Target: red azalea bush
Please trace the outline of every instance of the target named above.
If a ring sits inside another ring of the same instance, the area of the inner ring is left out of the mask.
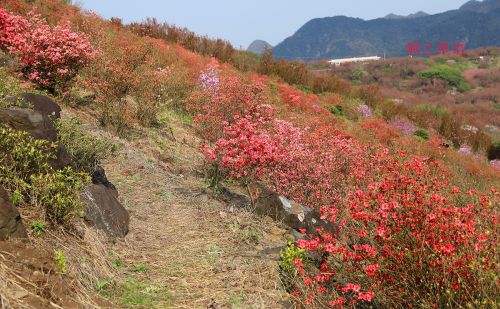
[[[400,136],[400,134],[397,129],[383,121],[382,119],[374,117],[370,117],[361,121],[360,126],[372,135],[378,141],[383,144],[389,144],[395,139]]]
[[[281,101],[295,110],[306,111],[310,111],[317,110],[321,109],[318,96],[313,94],[311,95],[307,95],[293,87],[287,84],[280,84],[278,89],[281,97]]]
[[[70,82],[81,68],[86,65],[95,53],[86,35],[73,32],[69,24],[59,25],[52,28],[38,15],[30,13],[28,19],[11,14],[0,8],[0,47],[5,49],[18,58],[23,67],[22,72],[29,79],[43,88],[53,91],[58,87],[64,91]]]
[[[283,149],[279,149],[277,141],[273,139],[267,128],[270,124],[272,117],[274,111],[270,105],[261,105],[254,106],[243,113],[243,117],[237,114],[233,117],[234,121],[230,123],[225,120],[222,124],[222,137],[218,139],[213,147],[202,145],[201,149],[205,155],[208,163],[212,164],[214,168],[213,173],[212,185],[217,185],[222,178],[230,178],[243,181],[247,188],[252,199],[252,195],[250,185],[260,180],[264,173],[268,173],[276,163]]]
[[[308,273],[304,270],[302,261],[296,261],[308,290],[306,302],[327,305],[334,307],[351,307],[372,302],[375,306],[405,308],[443,308],[459,306],[494,306],[499,287],[496,278],[498,250],[496,246],[497,238],[493,231],[499,222],[497,212],[499,193],[493,189],[490,195],[480,194],[473,190],[462,192],[448,183],[443,172],[434,164],[425,159],[405,158],[406,154],[401,152],[402,161],[383,154],[377,159],[387,167],[380,181],[372,182],[364,189],[357,189],[350,193],[347,207],[322,208],[323,216],[340,227],[337,235],[320,231],[318,236],[310,235],[311,239],[299,241],[299,246],[322,257],[320,269],[314,274]]]

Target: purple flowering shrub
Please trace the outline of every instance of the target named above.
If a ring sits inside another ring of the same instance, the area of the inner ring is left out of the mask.
[[[204,91],[212,91],[217,88],[220,82],[218,75],[218,71],[215,67],[211,66],[201,72],[198,79],[199,85]]]
[[[410,136],[414,134],[416,130],[416,126],[410,121],[408,119],[402,118],[395,118],[389,122],[389,124],[396,128],[400,131],[402,135],[406,136]]]

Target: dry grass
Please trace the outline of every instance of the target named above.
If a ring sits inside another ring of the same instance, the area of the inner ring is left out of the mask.
[[[109,179],[117,186],[121,201],[131,214],[130,231],[125,240],[101,249],[96,249],[103,257],[105,248],[124,263],[120,268],[106,272],[108,260],[94,261],[98,273],[90,272],[79,278],[85,289],[90,291],[91,286],[84,283],[107,278],[115,284],[106,294],[117,306],[139,308],[207,308],[209,304],[223,308],[289,308],[288,295],[284,290],[279,278],[277,264],[280,248],[284,246],[286,230],[277,226],[275,222],[259,217],[244,209],[229,209],[225,204],[218,201],[206,187],[202,174],[203,161],[197,149],[199,143],[190,126],[181,117],[170,115],[170,128],[137,130],[127,139],[112,137],[98,128],[92,119],[79,116],[86,130],[110,138],[118,145],[118,153],[104,164]],[[77,111],[65,109],[65,117],[75,117]],[[72,248],[62,248],[71,253]]]

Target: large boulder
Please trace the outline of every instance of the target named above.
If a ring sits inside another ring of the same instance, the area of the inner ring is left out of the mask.
[[[104,168],[100,167],[102,166],[97,166],[95,170],[91,175],[92,179],[92,183],[96,185],[102,185],[112,191],[116,198],[118,198],[118,192],[115,186],[107,179]]]
[[[13,108],[0,109],[0,124],[15,130],[25,131],[36,139],[43,139],[52,142],[56,142],[58,139],[57,132],[52,121],[49,116],[41,112],[26,108],[12,107]],[[56,153],[57,158],[50,162],[53,168],[60,169],[71,164],[71,156],[63,145],[59,144]]]
[[[22,222],[21,217],[18,211],[15,206],[11,202],[8,193],[0,186],[0,240],[6,240],[12,238],[26,238],[27,236],[25,228]]]
[[[85,212],[85,220],[95,227],[105,232],[108,236],[115,237],[124,237],[128,233],[129,227],[129,215],[127,211],[118,200],[116,191],[101,184],[93,184],[88,186],[82,195],[82,200],[86,203]]]
[[[57,103],[56,104],[54,100],[47,96],[38,94],[28,93],[23,93],[18,96],[21,100],[22,107],[26,107],[30,106],[34,110],[39,112],[45,115],[59,119],[60,117],[61,109]]]
[[[285,197],[274,192],[264,189],[255,202],[255,211],[260,214],[269,216],[277,221],[281,221],[288,226],[296,230],[304,229],[309,233],[315,233],[318,228],[322,228],[326,231],[335,233],[337,229],[336,225],[321,219],[321,214],[317,211],[288,199]]]

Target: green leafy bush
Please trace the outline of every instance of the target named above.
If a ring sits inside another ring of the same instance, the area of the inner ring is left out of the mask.
[[[50,221],[63,224],[75,216],[82,216],[81,207],[84,205],[80,198],[80,192],[83,188],[86,182],[90,180],[87,174],[80,172],[75,172],[70,166],[52,173],[31,176],[32,186],[32,192],[35,204],[39,204],[45,206],[46,215]]]
[[[428,132],[422,129],[419,129],[415,131],[414,135],[421,138],[426,141],[429,140],[429,136]]]
[[[65,146],[72,157],[77,170],[86,172],[90,174],[94,172],[97,165],[103,160],[111,155],[114,150],[114,145],[105,139],[84,133],[80,128],[80,122],[76,119],[72,119],[69,121],[59,121],[55,124],[58,131],[59,141]]]
[[[4,128],[0,128],[0,184],[11,193],[16,204],[26,203],[35,206],[43,206],[48,220],[57,223],[63,223],[80,213],[81,203],[79,196],[81,190],[86,182],[90,180],[86,173],[74,171],[70,166],[58,171],[54,171],[49,164],[49,160],[55,158],[55,152],[56,144],[52,144],[44,140],[36,140],[27,133]]]
[[[31,189],[30,182],[31,175],[37,175],[49,173],[51,168],[47,161],[55,158],[55,151],[56,145],[50,143],[44,140],[36,140],[27,133],[4,128],[0,128],[0,184],[6,189],[11,192],[21,200],[27,195]]]
[[[34,236],[38,237],[42,236],[45,232],[46,224],[44,221],[36,220],[31,222],[30,227],[32,231]]]
[[[343,106],[340,105],[332,106],[329,105],[325,107],[334,115],[337,116],[345,116],[344,110]]]
[[[449,65],[444,65],[440,64],[435,66],[430,69],[420,72],[419,75],[422,78],[438,78],[447,81],[451,85],[456,87],[460,92],[464,92],[470,89],[470,85],[466,81],[462,74],[461,70],[457,68],[448,66]]]
[[[287,248],[280,251],[280,260],[278,264],[281,271],[286,275],[291,276],[295,276],[296,269],[297,269],[294,263],[294,260],[299,259],[304,260],[306,256],[304,249],[298,248],[291,242],[287,242]]]
[[[21,91],[17,82],[9,76],[9,75],[5,70],[0,68],[0,108],[4,108],[12,106],[15,102],[6,99],[9,96],[14,96],[20,93]]]
[[[66,258],[63,251],[59,249],[54,251],[54,260],[60,272],[64,274],[67,270],[67,267]]]

